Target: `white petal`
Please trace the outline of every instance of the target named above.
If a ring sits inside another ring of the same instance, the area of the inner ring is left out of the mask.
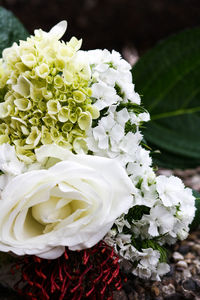
[[[64,34],[67,28],[67,21],[64,20],[60,22],[53,27],[49,32],[49,34],[57,38],[58,39],[62,38],[62,37]]]

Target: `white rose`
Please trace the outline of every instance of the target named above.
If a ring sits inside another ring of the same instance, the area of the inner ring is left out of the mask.
[[[87,155],[75,155],[68,151],[55,145],[50,145],[42,147],[36,151],[38,161],[43,164],[43,169],[28,171],[11,179],[3,191],[0,206],[1,213],[0,224],[0,251],[12,251],[18,255],[31,254],[37,255],[44,258],[56,258],[62,254],[65,246],[72,250],[79,250],[91,247],[101,240],[109,230],[117,217],[128,210],[132,205],[132,198],[133,186],[125,170],[116,161],[106,158]]]

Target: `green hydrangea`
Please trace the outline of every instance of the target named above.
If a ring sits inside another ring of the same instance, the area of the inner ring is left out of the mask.
[[[15,42],[12,47],[8,48],[3,51],[3,58],[0,62],[0,95],[1,99],[0,108],[0,144],[5,143],[9,143],[16,146],[16,150],[18,157],[26,161],[30,162],[34,160],[34,149],[45,144],[55,143],[78,153],[79,148],[84,149],[86,131],[91,127],[92,119],[99,118],[99,111],[92,105],[90,84],[91,82],[91,70],[88,62],[82,60],[78,53],[81,46],[81,40],[78,40],[74,37],[68,42],[59,41],[66,29],[66,22],[63,21],[51,29],[48,33],[41,30],[36,30],[34,36],[29,37],[26,41],[20,41],[18,46]]]

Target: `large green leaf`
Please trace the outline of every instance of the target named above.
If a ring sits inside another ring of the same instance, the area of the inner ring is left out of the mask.
[[[163,150],[160,152],[161,151],[153,153],[152,156],[154,163],[156,166],[160,166],[166,168],[172,169],[176,168],[181,169],[186,169],[195,168],[200,164],[199,159],[194,159],[186,157],[172,153]]]
[[[181,168],[190,167],[200,164],[200,28],[188,30],[173,36],[161,42],[153,49],[143,56],[133,68],[133,80],[137,90],[142,96],[142,101],[145,107],[151,113],[151,121],[147,124],[143,132],[146,140],[153,148],[161,150],[162,155],[157,155],[156,161],[159,165],[172,168],[181,167]]]
[[[21,23],[19,21],[11,12],[7,10],[2,7],[0,7],[0,57],[1,57],[3,49],[9,47],[14,43],[12,42],[17,42],[21,39],[25,39],[28,35],[28,33]]]

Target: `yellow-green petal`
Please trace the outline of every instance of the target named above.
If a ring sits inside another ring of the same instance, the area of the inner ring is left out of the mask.
[[[61,107],[61,106],[59,102],[60,101],[54,100],[49,100],[47,103],[47,110],[49,115],[53,114],[57,114]]]
[[[60,122],[64,122],[68,121],[69,117],[68,118],[69,114],[69,109],[66,107],[62,107],[59,112],[58,115],[58,119]]]
[[[0,135],[0,144],[9,143],[10,141],[9,136],[6,134],[2,135]]]
[[[73,146],[74,151],[78,154],[87,154],[88,150],[87,143],[85,139],[78,137],[74,139]]]
[[[87,130],[91,127],[92,123],[92,118],[90,113],[88,112],[85,112],[81,113],[81,114],[78,119],[78,123],[79,127],[83,130]]]
[[[18,100],[17,98],[14,102],[14,103],[20,111],[26,111],[31,109],[32,105],[31,101],[26,98],[19,98]]]

